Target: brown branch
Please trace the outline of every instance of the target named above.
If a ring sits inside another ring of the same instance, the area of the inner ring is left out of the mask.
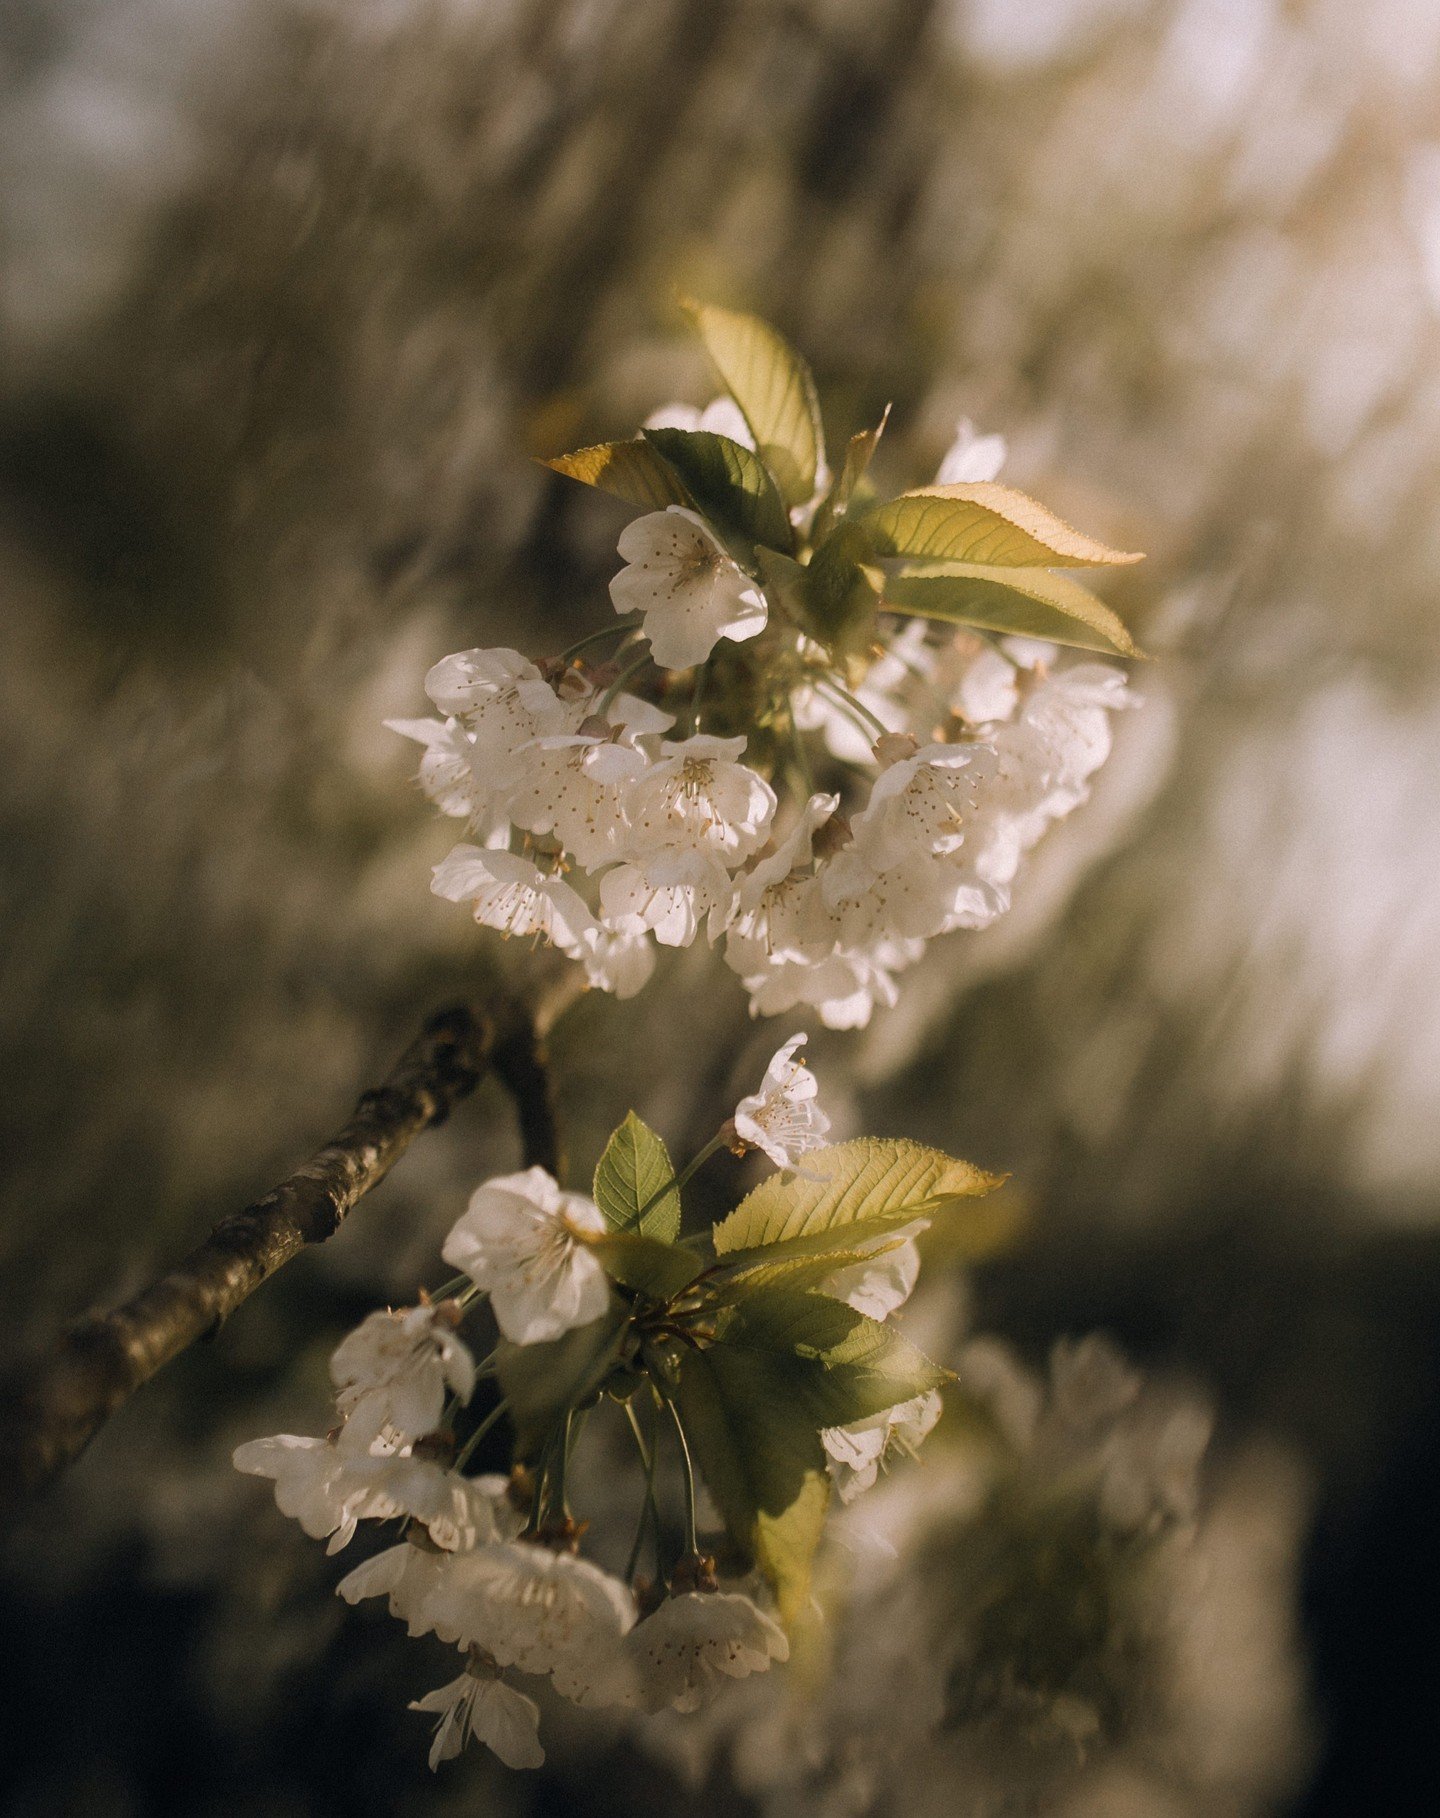
[[[362,1095],[349,1122],[302,1167],[254,1205],[221,1221],[206,1240],[171,1271],[115,1311],[88,1314],[71,1327],[50,1354],[0,1388],[0,1510],[36,1491],[73,1461],[103,1424],[152,1376],[197,1339],[212,1334],[252,1292],[303,1249],[331,1237],[360,1197],[377,1184],[421,1132],[442,1122],[493,1066],[516,1099],[527,1157],[553,1167],[557,1142],[540,1037],[564,1007],[569,986],[559,981],[530,1013],[512,1001],[482,1009],[454,1008],[432,1017],[381,1086]]]

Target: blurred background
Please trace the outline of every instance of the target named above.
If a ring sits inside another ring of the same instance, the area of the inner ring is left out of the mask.
[[[475,1757],[432,1780],[406,1702],[454,1670],[329,1594],[341,1570],[228,1465],[231,1446],[260,1432],[324,1430],[327,1350],[377,1299],[410,1295],[477,1177],[514,1163],[507,1106],[490,1086],[415,1151],[329,1247],[300,1261],[126,1409],[6,1547],[0,1814],[244,1814],[889,1810],[899,1747],[913,1810],[1148,1818],[1435,1811],[1440,1699],[1440,832],[1440,7],[1431,0],[85,0],[5,0],[0,29],[0,1330],[23,1348],[92,1302],[115,1302],[313,1148],[435,1005],[483,988],[494,947],[425,884],[452,835],[413,789],[414,751],[379,722],[423,711],[422,674],[445,651],[488,642],[551,650],[604,618],[621,510],[547,475],[528,457],[623,433],[664,400],[710,395],[671,303],[676,288],[769,315],[814,362],[834,440],[895,404],[879,474],[895,488],[928,476],[962,413],[1010,440],[1009,478],[1108,541],[1152,552],[1120,597],[1153,661],[1090,805],[1048,838],[997,928],[938,941],[870,1031],[813,1044],[824,1096],[841,1129],[918,1136],[1013,1174],[1024,1236],[932,1317],[1009,1345],[1004,1369],[1033,1386],[1056,1339],[1104,1331],[1164,1398],[1214,1418],[1182,1547],[1133,1623],[1099,1621],[1100,1720],[1070,1723],[1084,1668],[999,1660],[1049,1725],[1042,1744],[973,1691],[926,1729],[893,1656],[927,1584],[962,1632],[1000,1573],[1042,1637],[1073,1618],[1039,1556],[1000,1555],[958,1514],[847,1643],[867,1693],[822,1701],[804,1752],[721,1738],[698,1764],[641,1732],[574,1726],[529,1780]],[[631,1102],[677,1146],[702,1140],[790,1026],[750,1024],[737,980],[692,949],[632,1005],[585,1000],[554,1044],[576,1175]]]

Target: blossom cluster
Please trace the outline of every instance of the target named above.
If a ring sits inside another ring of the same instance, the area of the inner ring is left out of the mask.
[[[995,481],[1005,444],[963,424],[932,486],[896,502],[916,509],[893,520],[863,513],[863,469],[831,480],[817,426],[809,436],[804,496],[786,512],[763,456],[785,473],[741,382],[702,413],[674,404],[652,416],[639,439],[559,459],[552,466],[633,500],[671,499],[625,526],[610,590],[617,622],[535,662],[506,647],[447,655],[424,680],[438,717],[387,722],[425,747],[418,777],[430,801],[471,833],[435,869],[432,888],[502,933],[542,937],[585,966],[589,983],[627,998],[645,986],[659,947],[719,944],[759,1016],[813,1007],[826,1027],[855,1028],[896,999],[895,978],[937,934],[986,927],[1007,909],[1021,860],[1049,826],[1079,805],[1111,747],[1110,714],[1131,702],[1124,671],[1051,640],[1133,652],[1119,620],[1083,589],[1035,563],[1124,561]],[[952,551],[982,559],[912,564],[893,579],[858,554]],[[863,601],[860,619],[832,605],[836,596]]]
[[[323,1438],[284,1434],[239,1445],[233,1459],[239,1470],[274,1480],[276,1505],[334,1552],[350,1544],[362,1522],[399,1523],[396,1542],[357,1565],[336,1587],[349,1603],[380,1596],[412,1635],[432,1634],[461,1651],[462,1671],[411,1707],[437,1717],[431,1767],[477,1738],[513,1768],[540,1764],[539,1705],[512,1677],[547,1678],[556,1694],[588,1708],[695,1712],[725,1683],[786,1660],[785,1587],[767,1565],[713,1455],[695,1373],[722,1371],[731,1342],[806,1388],[810,1414],[747,1394],[746,1419],[785,1425],[785,1444],[812,1445],[843,1501],[868,1488],[896,1450],[912,1451],[938,1418],[940,1375],[886,1323],[912,1290],[920,1267],[914,1239],[951,1194],[984,1191],[989,1178],[915,1145],[891,1145],[878,1172],[900,1183],[894,1194],[839,1201],[832,1237],[813,1231],[801,1246],[801,1282],[787,1242],[763,1237],[772,1209],[809,1205],[808,1166],[867,1182],[878,1170],[865,1144],[825,1147],[826,1120],[795,1036],[777,1052],[761,1083],[678,1178],[658,1138],[632,1115],[612,1139],[596,1175],[594,1198],[567,1190],[538,1165],[482,1183],[444,1241],[442,1257],[461,1273],[416,1306],[371,1312],[332,1354],[336,1424]],[[571,1511],[566,1475],[585,1420],[601,1406],[623,1415],[646,1472],[628,1566],[620,1573],[579,1550],[588,1525]],[[763,1152],[780,1168],[708,1236],[713,1261],[678,1234],[681,1189],[699,1162],[723,1147]],[[734,1574],[721,1584],[714,1550],[700,1539],[695,1465],[723,1510]],[[685,1512],[681,1531],[661,1513],[656,1465],[665,1442],[683,1471]],[[506,1418],[514,1436],[509,1470],[469,1470],[482,1442]],[[481,1419],[470,1409],[480,1385],[495,1380],[501,1397]],[[858,1344],[870,1360],[863,1381],[850,1385],[843,1364]],[[479,1361],[474,1340],[488,1313],[498,1343]],[[638,1571],[649,1538],[654,1571]]]

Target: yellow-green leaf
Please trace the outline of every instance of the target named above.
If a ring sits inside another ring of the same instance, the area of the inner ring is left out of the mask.
[[[660,510],[673,504],[693,507],[694,502],[682,481],[654,447],[642,438],[598,444],[545,460],[542,464],[566,476],[608,492],[632,504]]]
[[[681,1290],[701,1272],[703,1264],[693,1252],[681,1246],[633,1231],[616,1231],[590,1239],[590,1246],[612,1279],[655,1300],[667,1300]]]
[[[793,545],[793,533],[782,499],[767,468],[753,451],[729,438],[709,432],[662,429],[644,430],[644,435],[679,476],[699,510],[720,528],[749,541],[787,552]]]
[[[976,626],[992,632],[1032,637],[1088,650],[1133,657],[1141,655],[1120,617],[1085,587],[1068,576],[1040,567],[989,567],[976,564],[946,563],[905,570],[886,583],[883,607],[920,616]]]
[[[864,514],[863,521],[876,555],[1018,567],[1058,565],[1063,567],[1123,565],[1143,559],[1139,554],[1117,551],[1080,533],[1023,493],[991,481],[928,487],[905,494]]]
[[[811,534],[816,545],[822,542],[835,522],[845,514],[857,488],[864,479],[871,460],[888,421],[890,408],[887,404],[879,424],[872,429],[856,433],[850,438],[840,472],[834,484],[816,512]]]
[[[812,1561],[821,1537],[829,1494],[829,1480],[817,1427],[808,1418],[796,1395],[797,1381],[814,1377],[819,1365],[782,1354],[715,1345],[704,1351],[687,1351],[680,1367],[677,1401],[692,1454],[741,1557],[755,1563],[774,1591],[782,1622],[791,1625],[807,1606]]]
[[[901,1224],[919,1216],[934,1216],[956,1200],[988,1193],[1001,1179],[969,1164],[909,1140],[864,1138],[807,1153],[802,1174],[786,1169],[760,1183],[713,1232],[717,1257],[752,1247],[817,1236],[863,1221],[875,1221],[879,1227]]]
[[[678,1234],[681,1221],[681,1199],[673,1184],[675,1172],[663,1140],[631,1111],[612,1135],[596,1169],[593,1185],[594,1201],[609,1224],[617,1231],[636,1231],[669,1244]]]
[[[807,364],[774,329],[756,316],[687,301],[683,306],[706,348],[720,378],[739,407],[755,439],[757,452],[770,470],[786,502],[793,507],[807,503],[812,496],[823,457],[823,432],[814,381]]]
[[[810,563],[803,569],[805,613],[817,637],[834,651],[866,641],[884,582],[883,572],[869,561],[873,550],[864,523],[842,518],[817,549]]]

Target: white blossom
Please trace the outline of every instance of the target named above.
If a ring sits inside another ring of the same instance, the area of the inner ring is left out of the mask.
[[[601,1316],[609,1302],[609,1284],[603,1269],[585,1240],[606,1230],[604,1219],[593,1202],[581,1195],[562,1191],[547,1170],[533,1166],[525,1171],[492,1179],[478,1188],[446,1239],[442,1252],[445,1261],[468,1274],[489,1296],[501,1333],[516,1344],[547,1341]]]
[[[506,1765],[514,1769],[534,1769],[546,1759],[538,1738],[539,1711],[535,1702],[504,1682],[496,1673],[474,1663],[457,1679],[411,1703],[410,1710],[439,1714],[429,1760],[432,1771],[443,1761],[459,1755],[472,1736],[488,1748]]]
[[[740,1141],[763,1151],[779,1168],[794,1168],[800,1155],[822,1144],[831,1122],[815,1101],[819,1085],[803,1061],[794,1058],[808,1037],[802,1033],[794,1036],[778,1050],[769,1063],[758,1093],[741,1098],[734,1115],[735,1132]]]
[[[648,981],[654,970],[656,961],[653,945],[644,932],[616,930],[603,925],[598,926],[581,955],[589,985],[612,993],[621,1001],[635,997]]]
[[[702,408],[679,402],[669,403],[657,409],[644,422],[643,428],[670,428],[722,435],[753,451],[755,447],[753,435],[741,409],[729,395],[721,395]]]
[[[968,418],[962,417],[958,423],[955,438],[943,458],[936,476],[936,483],[941,485],[992,481],[996,479],[1006,459],[1007,449],[1005,438],[998,434],[980,435]]]
[[[941,854],[957,851],[964,842],[966,822],[974,810],[977,792],[994,769],[994,753],[983,744],[934,744],[888,764],[874,782],[867,808],[852,821],[854,843],[878,868],[904,861],[914,853]]]
[[[439,1425],[447,1388],[463,1402],[468,1402],[475,1380],[475,1359],[456,1331],[451,1303],[372,1312],[338,1346],[331,1359],[331,1376],[337,1390],[337,1408],[346,1422],[347,1442],[366,1447],[387,1428],[405,1441],[431,1434]]]
[[[913,1452],[934,1427],[943,1409],[938,1391],[932,1390],[860,1422],[841,1428],[824,1429],[820,1435],[828,1456],[829,1471],[841,1501],[846,1503],[874,1484],[888,1452],[894,1447]]]
[[[567,697],[563,700],[535,665],[516,651],[504,647],[464,651],[445,657],[427,672],[425,690],[442,714],[460,717],[473,740],[472,763],[479,781],[498,793],[518,775],[515,752],[532,739],[572,732],[582,719],[591,689],[572,671],[565,678]]]
[[[510,820],[521,829],[536,834],[552,833],[557,841],[587,871],[618,857],[627,828],[626,793],[650,762],[637,746],[612,741],[608,736],[567,734],[535,740],[516,753],[522,772],[507,794],[506,805]]]
[[[922,949],[917,941],[887,940],[865,950],[837,948],[816,959],[785,957],[744,980],[752,1016],[782,1014],[805,1005],[815,1007],[825,1027],[840,1030],[867,1026],[874,1007],[893,1008],[898,996],[893,973],[917,960]]]
[[[427,1606],[454,1554],[409,1538],[361,1562],[339,1581],[335,1593],[352,1606],[373,1597],[386,1597],[389,1615],[406,1623],[407,1633],[413,1638],[431,1632],[433,1625]]]
[[[626,1584],[589,1561],[530,1542],[514,1541],[452,1556],[426,1604],[427,1619],[441,1639],[484,1649],[502,1665],[551,1676],[558,1693],[588,1707],[624,1700],[629,1684],[620,1642],[636,1621],[634,1600]]]
[[[689,851],[661,851],[636,862],[618,865],[605,873],[600,882],[600,901],[605,925],[623,935],[638,936],[650,931],[663,946],[689,946],[708,921],[713,935],[727,922],[736,892],[730,875],[722,861],[708,853]]]
[[[611,598],[618,613],[641,612],[655,662],[667,669],[683,669],[705,662],[722,636],[738,642],[757,636],[767,623],[768,611],[762,591],[733,559],[700,515],[684,506],[673,505],[633,520],[620,535],[617,549],[627,564],[610,582]]]
[[[385,727],[424,746],[418,777],[425,795],[444,815],[484,822],[490,817],[495,795],[491,781],[476,774],[473,740],[458,719],[391,719],[384,722]]]
[[[366,1503],[374,1495],[374,1477],[367,1469],[367,1454],[343,1452],[329,1439],[283,1434],[242,1443],[232,1453],[232,1462],[239,1472],[274,1479],[276,1504],[282,1514],[298,1521],[306,1534],[315,1539],[330,1537],[327,1551],[334,1554],[353,1538]]]
[[[776,793],[756,771],[737,761],[746,749],[745,737],[722,738],[700,734],[681,741],[662,741],[659,758],[631,788],[627,801],[631,824],[626,856],[641,860],[663,851],[697,852],[720,858],[731,868],[751,856],[763,845],[776,810]]]
[[[743,975],[763,968],[779,957],[808,957],[815,944],[815,884],[811,866],[815,832],[832,817],[840,801],[837,795],[812,794],[796,826],[770,856],[760,858],[741,878],[726,936],[725,963]]]
[[[548,939],[563,952],[573,957],[582,956],[596,929],[595,917],[578,893],[559,876],[541,872],[537,866],[516,854],[459,844],[433,870],[431,892],[453,902],[470,901],[476,921],[514,936],[539,935]]]
[[[915,1237],[928,1227],[929,1220],[920,1220],[896,1229],[877,1245],[864,1258],[834,1271],[821,1283],[821,1291],[850,1305],[856,1312],[883,1321],[907,1301],[918,1279],[921,1261]]]
[[[739,1679],[768,1669],[772,1661],[784,1662],[789,1656],[788,1642],[781,1628],[747,1596],[729,1592],[687,1592],[671,1597],[631,1631],[626,1647],[635,1666],[635,1695],[641,1708],[652,1713],[670,1708],[687,1713],[697,1711],[728,1679]]]

